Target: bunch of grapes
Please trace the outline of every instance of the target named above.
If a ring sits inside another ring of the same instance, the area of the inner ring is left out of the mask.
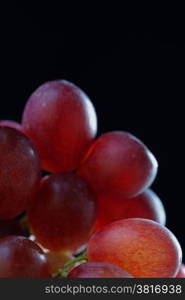
[[[21,124],[11,121],[0,121],[0,154],[1,158],[0,171],[0,277],[66,277],[70,278],[117,277],[149,277],[185,277],[185,268],[182,262],[182,252],[178,241],[171,231],[165,227],[166,217],[164,207],[160,199],[150,188],[156,176],[158,165],[154,156],[148,148],[138,139],[130,133],[123,131],[112,131],[96,137],[97,131],[97,118],[93,104],[85,93],[75,85],[67,81],[57,80],[42,84],[30,97],[25,106]]]

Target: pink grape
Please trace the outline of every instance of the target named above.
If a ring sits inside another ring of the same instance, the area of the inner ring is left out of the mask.
[[[131,197],[135,196],[143,191],[152,184],[157,172],[158,164],[152,153],[148,150],[144,144],[135,137],[127,132],[116,131],[104,134],[95,141],[84,158],[79,169],[78,174],[87,181],[97,193],[103,193],[118,194],[124,197]]]
[[[135,197],[131,198],[125,198],[118,195],[113,195],[107,194],[98,196],[98,210],[97,215],[96,222],[94,226],[94,230],[100,229],[105,225],[112,222],[120,219],[135,218],[141,218],[150,219],[160,223],[160,224],[165,225],[166,221],[166,215],[164,207],[159,197],[158,197],[152,190],[148,189],[141,194]]]
[[[95,136],[97,129],[97,124],[96,113],[90,100],[84,92],[74,84],[64,80],[57,80],[44,83],[31,95],[25,107],[23,114],[22,123],[25,133],[31,138],[37,149],[40,155],[43,169],[53,172],[63,172],[70,171],[77,168],[82,158]]]
[[[71,270],[67,277],[70,278],[132,278],[133,276],[129,274],[129,273],[118,267],[114,265],[109,263],[99,262],[89,262],[87,263],[81,264]]]
[[[15,129],[6,127],[0,127],[0,155],[1,159],[0,170],[0,219],[11,219],[13,218],[25,210],[34,198],[34,196],[38,188],[39,183],[40,179],[40,162],[38,154],[30,140],[23,134],[19,131]]]
[[[178,241],[172,233],[166,228],[158,223],[151,220],[135,218],[131,219],[125,219],[113,222],[107,225],[102,229],[96,232],[91,238],[88,245],[88,257],[89,261],[106,262],[117,265],[135,277],[148,278],[157,277],[155,278],[170,277],[175,277],[179,269],[182,259],[182,251]]]
[[[36,238],[41,245],[46,248],[55,251],[65,251],[72,252],[76,250],[85,243],[87,242],[95,220],[96,214],[96,198],[94,194],[85,182],[78,176],[72,173],[59,173],[48,176],[41,185],[35,201],[29,212],[29,223]]]

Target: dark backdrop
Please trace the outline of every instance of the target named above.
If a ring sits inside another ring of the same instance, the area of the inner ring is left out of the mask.
[[[153,152],[159,163],[159,172],[153,188],[161,198],[166,208],[168,227],[174,232],[185,250],[184,227],[184,151],[183,147],[184,131],[184,111],[183,107],[184,93],[184,83],[182,75],[184,51],[184,32],[179,21],[170,16],[169,20],[148,15],[146,20],[140,15],[114,9],[114,5],[102,8],[89,5],[85,11],[73,6],[69,7],[46,5],[39,7],[28,4],[24,6],[9,7],[5,12],[3,24],[1,28],[1,110],[1,119],[14,119],[20,121],[22,109],[30,93],[38,86],[45,81],[59,78],[69,80],[75,83],[85,90],[92,100],[96,108],[99,120],[99,134],[111,130],[128,130],[143,141]]]

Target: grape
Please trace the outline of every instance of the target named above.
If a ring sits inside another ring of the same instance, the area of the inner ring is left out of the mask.
[[[13,128],[19,130],[17,131],[22,131],[23,133],[23,129],[21,125],[21,124],[18,123],[14,121],[10,120],[1,120],[0,122],[0,126],[3,126]]]
[[[158,164],[152,153],[146,148],[146,146],[135,137],[127,132],[116,131],[104,134],[97,139],[86,154],[78,171],[78,175],[85,179],[97,193],[104,193],[119,194],[124,197],[132,197],[140,193],[145,189],[150,186],[156,176]]]
[[[96,199],[94,194],[83,180],[73,173],[59,173],[57,174],[53,174],[46,178],[41,185],[35,201],[29,212],[29,222],[32,229],[33,233],[40,244],[45,248],[56,251],[75,251],[87,241],[96,216]]]
[[[40,155],[42,163],[42,167],[47,170],[53,172],[63,172],[70,171],[77,168],[84,154],[94,138],[97,130],[97,123],[95,110],[90,100],[82,90],[70,82],[63,80],[58,80],[45,83],[38,88],[30,97],[24,109],[22,123],[25,133],[32,139]]]
[[[148,278],[157,277],[155,278],[168,277],[175,277],[181,264],[182,256],[181,248],[175,236],[166,228],[158,223],[151,220],[135,218],[131,219],[125,219],[113,222],[107,225],[101,230],[97,231],[90,239],[88,247],[88,255],[89,261],[97,261],[108,262],[119,266],[135,277]]]
[[[128,273],[120,268],[112,264],[101,262],[88,262],[90,263],[85,263],[78,266],[71,270],[67,277],[70,278],[132,278],[133,276]]]
[[[150,219],[160,223],[160,224],[165,225],[166,221],[166,216],[165,211],[163,205],[161,201],[158,197],[152,190],[148,189],[141,194],[133,198],[124,198],[118,195],[114,195],[107,194],[103,195],[99,195],[98,200],[98,211],[96,221],[94,228],[96,230],[101,228],[105,225],[112,222],[120,219],[135,218],[141,218]]]
[[[24,211],[28,206],[31,200],[33,200],[34,196],[39,184],[40,178],[40,163],[38,155],[34,147],[29,139],[23,134],[15,129],[6,127],[0,127],[0,155],[1,159],[0,170],[0,219],[9,219],[13,218],[17,215]]]
[[[51,277],[49,270],[49,265],[45,256],[42,250],[35,243],[31,241],[27,238],[19,236],[10,236],[5,238],[0,239],[0,278],[27,278],[25,277],[32,278]]]
[[[64,264],[68,261],[72,259],[72,256],[70,254],[63,252],[47,251],[49,252],[45,253],[46,256],[49,263],[51,273],[57,273],[58,270],[63,267]]]
[[[185,265],[183,264],[181,264],[179,271],[176,277],[179,278],[185,278]]]
[[[20,225],[19,221],[15,219],[11,219],[13,220],[0,220],[0,238],[1,238],[11,235],[24,235],[24,232]]]

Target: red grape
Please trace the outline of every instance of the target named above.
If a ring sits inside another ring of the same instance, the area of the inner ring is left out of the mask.
[[[10,220],[0,220],[0,238],[1,238],[11,235],[24,235],[24,232],[18,220],[14,219]]]
[[[16,129],[19,131],[22,131],[23,133],[23,129],[21,125],[21,124],[18,123],[14,121],[10,120],[1,120],[0,122],[0,126],[4,126]]]
[[[34,147],[29,139],[23,134],[15,129],[6,127],[0,127],[0,155],[1,159],[0,170],[0,219],[9,219],[13,218],[20,213],[25,210],[30,202],[33,198],[36,191],[38,187],[40,179],[40,163],[38,155]]]
[[[29,222],[33,231],[33,233],[38,241],[42,246],[51,250],[60,251],[74,251],[77,249],[87,241],[96,216],[96,199],[93,192],[92,192],[84,181],[76,175],[72,173],[59,173],[50,175],[42,184],[36,198],[37,198],[32,207],[29,213]]]
[[[176,277],[179,278],[185,278],[185,265],[183,264],[181,264],[179,271]]]
[[[25,107],[23,115],[22,124],[25,132],[33,141],[40,155],[43,168],[53,172],[63,172],[70,171],[77,168],[83,156],[96,134],[97,126],[96,114],[93,106],[90,100],[82,90],[70,82],[63,80],[58,80],[45,83],[38,88],[30,97]]]
[[[144,144],[132,135],[126,132],[117,131],[104,134],[97,139],[91,147],[82,162],[78,174],[90,184],[97,193],[108,193],[119,194],[124,197],[131,197],[140,193],[145,189],[150,186],[156,176],[158,164],[152,153],[148,150]]]
[[[101,228],[105,225],[112,222],[120,219],[135,218],[141,218],[150,219],[160,223],[160,224],[165,225],[166,221],[166,216],[163,204],[156,194],[152,190],[148,189],[134,198],[124,198],[118,195],[114,195],[107,194],[103,195],[99,195],[98,200],[98,209],[96,221],[94,228],[96,230]]]
[[[0,239],[0,278],[27,278],[25,277],[32,278],[51,277],[49,270],[49,265],[45,256],[42,250],[35,243],[31,241],[27,238],[18,236],[10,236],[5,238]]]
[[[78,266],[71,270],[67,277],[70,278],[133,278],[133,276],[129,274],[129,273],[118,267],[114,265],[109,263],[99,262],[88,262],[90,263],[85,263]]]
[[[131,274],[135,277],[148,278],[157,277],[155,278],[166,277],[175,277],[181,264],[182,254],[181,248],[176,238],[168,229],[156,222],[149,220],[136,218],[134,219],[127,219],[116,221],[107,225],[101,230],[97,231],[90,239],[88,247],[88,255],[89,261],[95,261],[108,262],[119,266]]]

